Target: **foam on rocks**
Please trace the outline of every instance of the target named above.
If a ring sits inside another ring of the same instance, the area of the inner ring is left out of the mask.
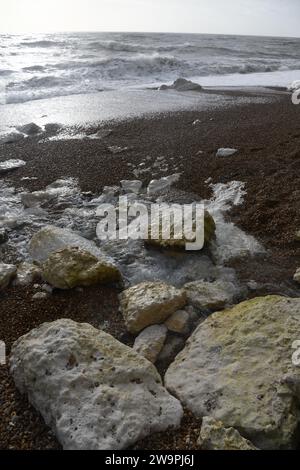
[[[0,163],[0,175],[7,172],[17,169],[26,165],[26,162],[22,160],[18,159],[11,159],[1,162]]]

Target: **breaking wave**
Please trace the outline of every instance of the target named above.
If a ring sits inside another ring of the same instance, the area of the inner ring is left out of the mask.
[[[135,86],[144,87],[155,84],[170,82],[181,76],[188,79],[198,77],[201,84],[201,77],[226,75],[231,74],[241,75],[255,73],[262,73],[300,69],[299,47],[300,39],[268,38],[252,38],[232,36],[194,35],[173,34],[91,33],[68,34],[38,35],[24,36],[0,35],[1,51],[1,66],[0,73],[1,83],[5,82],[8,102],[14,102],[81,93],[90,93],[105,89],[116,89]]]

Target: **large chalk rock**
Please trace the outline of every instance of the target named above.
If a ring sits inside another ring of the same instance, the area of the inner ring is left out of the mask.
[[[170,427],[178,427],[183,413],[180,402],[168,393],[162,385],[161,380],[154,366],[147,360],[109,335],[87,324],[80,324],[68,319],[63,319],[50,323],[45,323],[17,340],[13,346],[10,360],[11,370],[16,385],[22,394],[28,394],[29,401],[42,415],[46,423],[51,427],[64,449],[85,450],[112,450],[123,449],[133,444],[138,440],[152,433],[163,431]]]
[[[124,291],[120,296],[120,305],[127,329],[131,333],[136,334],[148,326],[155,324],[163,323],[168,317],[176,311],[185,306],[186,302],[186,295],[184,291],[161,282],[143,282]]]
[[[32,238],[29,245],[29,252],[34,261],[41,263],[45,262],[52,253],[67,247],[75,247],[80,248],[89,252],[95,256],[100,258],[104,257],[102,253],[96,245],[96,244],[82,237],[73,231],[52,226],[47,226],[35,234]]]
[[[15,276],[17,272],[17,267],[13,265],[10,264],[0,263],[0,291],[8,286]]]
[[[214,282],[196,281],[185,284],[184,288],[187,294],[188,302],[195,307],[206,310],[219,310],[232,303],[237,292],[237,288],[235,287],[233,283],[227,281],[219,280]]]
[[[165,382],[168,389],[173,393],[196,415],[201,417],[210,416],[222,421],[226,427],[234,427],[260,449],[268,449],[293,448],[300,422],[299,402],[300,390],[300,368],[293,365],[292,358],[292,343],[300,338],[300,299],[285,298],[278,296],[267,296],[246,301],[230,309],[213,314],[198,327],[188,341],[186,346],[171,365],[166,373]]]
[[[100,260],[88,251],[75,247],[68,247],[52,253],[43,265],[43,276],[44,280],[54,287],[61,289],[70,289],[79,286],[88,286],[117,281],[121,279],[121,275],[117,267],[104,258]]]
[[[214,420],[212,417],[203,417],[202,424],[200,434],[198,441],[199,447],[204,450],[220,450],[237,451],[258,450],[252,443],[241,436],[237,430],[231,427],[229,428],[225,428],[222,422]]]

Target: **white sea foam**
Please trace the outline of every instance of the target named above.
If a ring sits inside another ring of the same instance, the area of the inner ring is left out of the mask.
[[[220,264],[234,258],[238,258],[242,256],[251,255],[258,253],[263,253],[264,249],[260,243],[252,236],[248,234],[231,222],[225,218],[225,215],[233,206],[242,205],[246,192],[244,183],[237,181],[233,181],[227,184],[219,183],[211,186],[213,190],[213,199],[207,202],[207,208],[213,217],[216,223],[216,241],[213,248],[214,255]]]
[[[0,225],[9,230],[9,240],[10,252],[14,252],[19,261],[29,259],[27,248],[31,236],[42,227],[50,224],[73,230],[90,239],[94,240],[119,265],[126,282],[131,285],[146,280],[161,280],[180,286],[187,282],[199,279],[226,279],[236,283],[234,270],[224,267],[224,262],[233,257],[238,257],[263,251],[261,245],[253,238],[225,219],[224,215],[233,205],[242,204],[245,191],[243,183],[233,181],[227,184],[213,185],[214,195],[210,201],[206,201],[206,206],[215,218],[217,229],[217,237],[213,250],[215,257],[214,263],[204,252],[186,252],[175,254],[145,248],[144,240],[117,240],[99,241],[96,235],[96,228],[100,219],[97,215],[98,205],[106,201],[117,206],[119,194],[124,194],[124,189],[120,187],[106,188],[100,197],[91,198],[91,195],[82,194],[76,180],[69,178],[54,182],[42,191],[31,193],[25,193],[17,190],[0,180]],[[130,187],[128,197],[146,204],[157,201],[158,194],[149,197],[146,187],[140,189],[139,195],[133,194]],[[169,176],[171,181],[176,181],[177,177]]]

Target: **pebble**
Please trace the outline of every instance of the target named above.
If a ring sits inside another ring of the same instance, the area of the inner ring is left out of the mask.
[[[32,298],[32,300],[44,300],[48,298],[48,294],[45,292],[39,292],[35,294],[34,294]]]

